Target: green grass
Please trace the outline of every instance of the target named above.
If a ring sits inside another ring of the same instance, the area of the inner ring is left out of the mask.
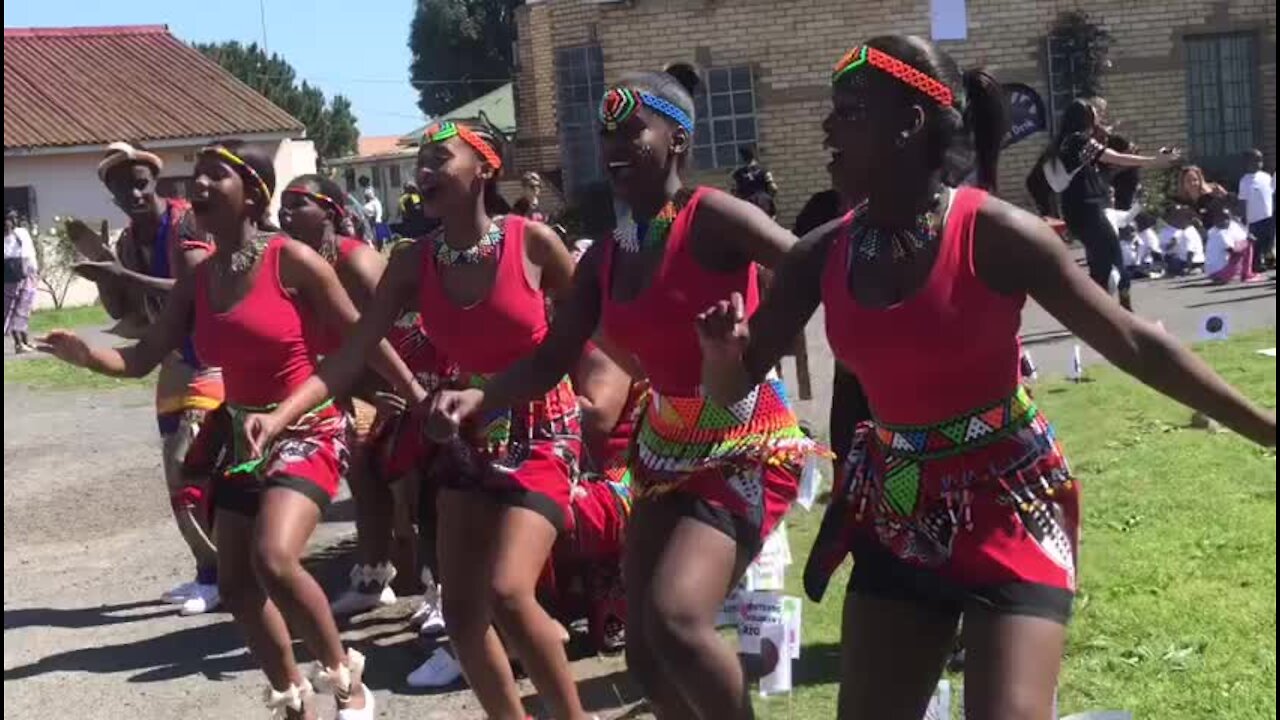
[[[4,386],[23,386],[32,390],[65,391],[106,390],[136,387],[146,387],[153,384],[153,378],[131,379],[119,379],[103,376],[52,358],[39,358],[26,360],[12,360],[4,363]]]
[[[86,306],[69,307],[58,310],[38,310],[32,313],[30,320],[30,333],[34,336],[39,335],[56,328],[71,329],[88,326],[102,326],[113,322],[100,303]]]
[[[1063,715],[1090,709],[1127,709],[1137,718],[1205,718],[1247,720],[1276,717],[1276,456],[1231,433],[1216,434],[1188,428],[1191,412],[1111,368],[1097,368],[1090,383],[1043,382],[1035,394],[1059,432],[1083,488],[1084,518],[1081,549],[1080,587],[1060,684],[1060,709]],[[792,697],[755,701],[761,719],[831,718],[835,710],[841,601],[849,567],[846,561],[821,605],[804,602],[804,652],[793,668],[796,691]],[[1274,329],[1200,347],[1199,351],[1222,375],[1256,401],[1274,410],[1276,393],[1276,360],[1255,354],[1256,349],[1276,346]],[[788,593],[803,596],[800,575],[820,519],[818,508],[811,514],[796,509],[788,520],[791,544],[798,556],[788,575]]]

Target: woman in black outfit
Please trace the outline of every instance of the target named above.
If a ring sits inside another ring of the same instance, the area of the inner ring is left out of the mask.
[[[1110,187],[1102,167],[1121,168],[1161,168],[1171,166],[1179,159],[1178,152],[1164,151],[1154,157],[1117,152],[1106,147],[1106,134],[1099,120],[1095,106],[1086,100],[1078,99],[1070,104],[1063,114],[1060,132],[1052,147],[1066,172],[1073,174],[1070,184],[1061,194],[1061,210],[1069,231],[1085,247],[1090,277],[1103,288],[1107,288],[1113,267],[1119,274],[1119,300],[1126,309],[1132,309],[1129,293],[1129,280],[1123,260],[1116,231],[1106,217],[1105,210],[1110,204]]]

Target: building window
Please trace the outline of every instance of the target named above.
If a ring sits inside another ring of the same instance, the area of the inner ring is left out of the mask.
[[[4,210],[6,214],[11,210],[17,213],[22,221],[36,224],[38,220],[34,186],[5,186],[4,191]]]
[[[752,70],[750,66],[737,66],[709,70],[695,97],[696,122],[694,152],[695,167],[704,169],[733,167],[739,163],[738,147],[753,146],[757,143],[756,103]]]
[[[353,193],[356,189],[356,173],[354,168],[349,167],[345,169],[343,174],[346,193]]]
[[[1258,65],[1255,36],[1247,34],[1230,34],[1187,37],[1185,41],[1189,145],[1196,158],[1209,173],[1232,173],[1237,170],[1241,154],[1254,146],[1257,136],[1258,107],[1257,103]]]
[[[398,188],[402,186],[401,169],[399,165],[392,165],[389,168],[390,182],[391,188]]]
[[[1046,51],[1048,74],[1048,113],[1051,125],[1056,130],[1056,124],[1062,113],[1072,101],[1079,97],[1086,97],[1092,94],[1087,87],[1089,72],[1092,62],[1088,48],[1083,46],[1072,35],[1049,35],[1046,39]]]
[[[602,179],[599,133],[596,124],[596,111],[604,90],[603,58],[599,45],[559,48],[555,55],[559,140],[567,190],[571,196],[577,196],[592,183]]]

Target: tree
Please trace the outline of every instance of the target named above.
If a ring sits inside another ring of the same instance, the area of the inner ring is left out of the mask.
[[[413,55],[410,71],[411,79],[419,93],[419,107],[427,116],[439,115],[506,84],[514,76],[514,48],[516,37],[514,10],[521,4],[520,0],[419,0],[411,27],[408,45]]]
[[[80,259],[60,216],[54,218],[53,227],[44,230],[34,225],[30,228],[38,267],[38,291],[46,293],[50,297],[55,309],[61,309],[64,305],[72,284],[76,277],[71,267]],[[103,221],[103,236],[106,231],[106,221]]]
[[[218,64],[224,69],[302,122],[320,157],[331,158],[355,153],[359,133],[350,102],[345,96],[335,95],[330,103],[320,89],[304,81],[298,83],[296,73],[290,64],[277,54],[269,55],[255,43],[247,45],[233,41],[215,44],[195,44],[195,48]]]

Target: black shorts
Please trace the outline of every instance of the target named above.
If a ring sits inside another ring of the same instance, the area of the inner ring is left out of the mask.
[[[637,500],[635,504],[654,503],[662,503],[674,509],[678,516],[687,517],[709,526],[727,536],[738,546],[748,551],[750,557],[754,558],[760,551],[762,544],[760,528],[746,517],[736,515],[724,508],[716,505],[697,495],[677,490],[657,497]]]
[[[1016,582],[980,587],[965,587],[945,579],[927,569],[905,563],[872,543],[860,543],[853,550],[854,564],[846,592],[861,593],[911,603],[940,611],[960,614],[973,609],[999,615],[1018,615],[1044,618],[1065,626],[1071,617],[1074,594],[1067,590],[1038,583]]]

